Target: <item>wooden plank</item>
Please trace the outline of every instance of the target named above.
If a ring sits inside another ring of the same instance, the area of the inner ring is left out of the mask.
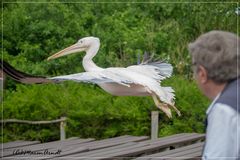
[[[54,155],[46,156],[32,155],[29,157],[33,158],[37,158],[41,157],[43,159],[47,159],[60,156],[67,156],[76,153],[80,153],[86,151],[102,148],[110,146],[114,146],[128,142],[135,141],[139,141],[148,139],[148,137],[146,136],[139,137],[126,135],[124,136],[122,136],[108,139],[84,143],[76,143],[76,140],[72,139],[74,140],[70,143],[63,145],[61,144],[62,141],[59,143],[54,143],[50,145],[51,142],[47,143],[40,144],[30,148],[26,147],[21,149],[25,150],[27,149],[31,151],[41,151],[44,149],[48,149],[49,152],[56,152],[57,149],[61,149],[61,151],[62,151],[60,155]],[[23,155],[20,155],[16,156],[13,157],[17,158],[24,158],[24,156]],[[3,155],[6,156],[12,156],[12,150],[10,150],[8,155]],[[55,146],[52,145],[54,144]]]
[[[74,159],[90,159],[90,157],[94,157],[94,156],[89,156],[89,152],[82,152],[82,153],[75,155],[77,154],[70,155],[70,157],[72,157]],[[130,143],[119,144],[121,145],[112,146],[111,149],[118,149],[127,147],[135,145],[138,142],[128,142]],[[101,148],[103,149],[99,149],[91,151],[91,154],[94,155],[92,154],[97,154],[99,153],[108,151],[108,148]],[[67,159],[65,154],[64,157],[62,154],[60,157],[56,157],[50,160],[58,160],[62,158],[65,159]]]
[[[130,136],[132,137],[128,137],[123,139],[115,139],[117,140],[113,139],[109,140],[109,139],[97,141],[91,143],[85,144],[84,143],[84,147],[86,147],[90,149],[88,150],[93,150],[103,148],[109,147],[113,146],[118,145],[129,142],[137,142],[142,141],[150,138],[146,136],[134,137],[136,136]],[[73,145],[76,146],[78,145]]]
[[[60,154],[47,154],[50,153],[55,153],[59,151],[56,149],[48,149],[47,151],[43,150],[41,150],[30,153],[25,154],[13,155],[7,157],[3,157],[7,159],[12,159],[23,160],[28,159],[30,160],[35,159],[33,160],[39,159],[43,160],[44,159],[51,159],[56,156],[61,155],[62,151],[66,157],[67,156],[71,154],[78,153],[80,153],[88,150],[88,149],[84,147],[76,148],[69,147],[65,148],[62,148]],[[46,153],[47,152],[49,153]]]
[[[189,153],[187,152],[191,150],[192,151],[198,150],[196,151],[202,151],[204,143],[205,142],[200,142],[202,143],[198,143],[190,145],[183,147],[182,147],[175,149],[171,150],[156,154],[155,155],[159,157],[164,156],[171,156],[172,158],[172,155],[177,156],[178,154],[180,155],[184,155],[185,153]]]
[[[46,150],[49,153],[55,153],[59,150],[61,155],[62,151],[64,153],[67,155],[73,153],[79,153],[85,151],[89,150],[88,149],[83,147],[75,148],[77,147],[72,147],[71,144],[67,143],[62,144],[61,145],[62,141],[55,141],[59,143],[52,142],[40,144],[31,149],[27,147],[18,149],[20,153],[22,151],[31,152],[35,152],[32,154],[30,153],[15,155],[12,154],[17,150],[9,150],[10,154],[8,155],[3,155],[8,157],[3,157],[9,159],[9,158],[20,159],[27,159],[25,158],[33,159],[37,159],[50,158],[54,156],[52,155],[45,154]],[[75,139],[71,139],[70,143],[78,143],[80,142],[85,143],[90,142],[95,139],[81,139],[76,141]],[[46,147],[46,144],[50,144],[50,146]],[[52,148],[52,145],[56,145],[54,146]],[[68,140],[63,140],[66,141]],[[5,154],[5,151],[4,152]]]
[[[203,148],[204,142],[200,142],[202,143],[197,143],[190,145],[182,147],[175,149],[170,150],[158,153],[149,155],[145,155],[141,157],[134,159],[137,160],[152,160],[159,159],[163,158],[161,159],[166,159],[170,157],[175,158],[173,157],[181,158],[181,157],[183,158],[190,157],[191,154],[196,152],[197,150],[197,153],[201,155],[202,150]]]
[[[129,148],[135,147],[135,146],[139,145],[139,142],[130,142],[122,144],[119,145],[106,148],[99,149],[95,150],[90,150],[90,151],[77,154],[71,156],[80,159],[85,159],[94,158],[95,160],[95,157],[104,157],[101,155],[106,154],[110,154],[114,151],[116,150],[119,151],[125,150]]]
[[[168,154],[169,159],[168,157],[167,160],[176,159],[176,158],[181,159],[193,159],[197,157],[200,157],[202,154],[203,145],[200,147],[198,147],[187,150],[180,152],[169,155]]]
[[[114,152],[115,148],[109,147],[108,148],[100,150],[100,152],[98,149],[98,152],[100,153],[96,154],[95,155],[96,151],[91,151],[91,148],[89,152],[85,153],[77,154],[78,155],[73,155],[71,156],[78,157],[85,157],[83,156],[87,157],[87,156],[91,157],[95,156],[93,157],[98,157],[102,155],[103,153],[106,154],[110,152],[110,153]],[[146,140],[138,143],[136,143],[136,145],[134,147],[147,145],[151,144],[151,143],[155,141],[150,140]],[[186,134],[178,134],[180,135],[175,135],[167,137],[161,138],[163,140],[167,141],[173,138],[179,138],[180,136],[184,137],[182,136],[186,136]],[[121,145],[117,150],[117,152],[125,150],[128,150],[128,147],[126,147],[122,148]]]
[[[53,152],[58,149],[62,149],[61,155],[46,155],[42,156],[38,155],[32,155],[27,157],[30,159],[40,159],[38,158],[45,159],[60,159],[69,159],[69,157],[80,159],[87,159],[91,158],[98,159],[112,159],[122,157],[128,157],[137,156],[146,153],[151,153],[162,149],[181,144],[188,143],[199,140],[204,139],[204,135],[193,133],[194,134],[184,133],[182,134],[174,135],[157,139],[158,140],[145,140],[149,137],[143,136],[144,137],[126,136],[116,137],[114,138],[96,141],[92,141],[84,143],[77,143],[74,141],[79,141],[74,139],[62,144],[60,140],[59,143],[49,142],[50,144],[46,143],[35,145],[36,152],[40,149],[47,149],[43,147],[50,147],[48,152]],[[20,155],[21,156],[3,157],[9,159],[26,159],[26,156]],[[12,149],[8,149],[8,151],[12,151]],[[29,145],[29,147],[32,152],[32,149]],[[28,148],[27,146],[22,148]]]
[[[18,150],[29,151],[39,151],[48,149],[61,150],[63,149],[61,148],[66,148],[68,146],[75,144],[80,144],[94,141],[95,140],[90,138],[88,139],[76,139],[78,140],[73,139],[69,140],[57,141],[52,142],[44,143],[28,146],[19,147],[15,148],[6,149],[2,150],[4,151],[2,156],[4,157],[8,156],[13,155],[14,151]],[[0,154],[2,154],[1,152]]]
[[[39,141],[19,141],[21,140],[17,141],[4,143],[1,143],[0,146],[1,151],[2,149],[6,149],[19,147],[31,145],[35,144],[39,144],[41,142]]]
[[[111,147],[115,148],[115,146],[119,146],[119,144],[121,149],[121,145],[128,142],[132,144],[133,142],[137,142],[148,139],[148,137],[146,136],[137,137],[135,136],[122,136],[120,137],[119,137],[108,139],[96,141],[84,144],[80,146],[81,145],[73,145],[70,147],[79,148],[77,147],[82,147],[87,148],[87,151],[93,151],[101,149]],[[65,153],[65,152],[59,156],[59,158],[64,156],[69,155],[69,153]],[[97,152],[99,151],[95,151]],[[71,156],[73,156],[72,154]]]
[[[81,139],[77,140],[73,139],[60,141],[57,141],[45,143],[40,144],[29,147],[20,148],[22,147],[16,148],[17,149],[27,151],[40,151],[46,149],[58,149],[65,148],[64,150],[65,152],[68,151],[67,145],[68,146],[72,145],[73,147],[75,146],[74,145],[78,144],[78,145],[74,147],[79,147],[84,147],[83,142],[87,144],[87,147],[91,146],[98,147],[102,147],[98,145],[103,145],[106,143],[113,142],[118,143],[120,143],[116,141],[121,141],[123,142],[130,138],[134,137],[133,136],[125,135],[124,136],[116,137],[103,140],[97,141],[96,143],[91,141],[95,140],[93,139]],[[13,154],[14,150],[4,150],[4,152],[3,156],[9,156]],[[86,143],[87,142],[92,142],[90,143]],[[144,139],[142,138],[140,138],[140,139]],[[106,144],[109,145],[111,144]],[[139,140],[139,136],[138,138]]]
[[[116,148],[109,147],[101,150],[95,151],[90,151],[86,153],[82,153],[74,155],[71,156],[76,157],[90,157],[96,159],[104,159],[108,157],[109,155],[113,155],[126,152],[131,151],[137,148],[143,148],[144,151],[144,147],[147,147],[152,145],[155,144],[156,141],[148,140],[144,140],[146,141],[139,142],[132,146],[124,147],[125,148],[120,147],[116,149]],[[178,134],[180,135],[175,135],[167,137],[161,138],[158,139],[158,141],[164,144],[167,143],[171,142],[171,140],[176,140],[193,136],[200,136],[197,134]],[[109,158],[112,159],[113,157]],[[169,147],[168,145],[167,147]],[[144,152],[143,150],[142,152]]]
[[[202,150],[203,145],[203,141],[202,143],[198,143],[191,145],[185,146],[187,147],[182,147],[175,149],[167,151],[166,151],[159,153],[146,156],[148,157],[167,157],[175,154],[180,153],[187,151],[196,149],[201,150]],[[140,159],[142,158],[139,158],[136,160]]]
[[[4,143],[0,143],[0,146],[2,147],[2,145],[4,149],[15,148],[25,146],[36,144],[38,144],[41,142],[39,141],[28,141],[18,140],[16,141]],[[65,140],[61,141],[60,140],[49,142],[47,142],[48,144],[62,142],[60,143],[64,143],[70,141],[80,139],[77,137],[72,137]],[[41,144],[43,144],[42,142]],[[2,148],[0,148],[1,150]]]
[[[193,133],[180,133],[182,134],[177,134],[170,136],[159,138],[156,140],[147,140],[140,143],[142,144],[149,145],[153,145],[159,143],[163,143],[168,142],[166,143],[172,142],[179,141],[177,140],[189,137],[193,138],[191,137],[195,136],[199,136],[199,134]]]
[[[97,156],[93,158],[95,159],[112,159],[122,157],[128,157],[137,156],[141,154],[154,152],[155,151],[172,146],[183,143],[191,142],[196,140],[203,139],[204,137],[204,135],[200,134],[195,135],[187,136],[176,139],[173,141],[160,140],[157,142],[149,143],[143,143],[139,142],[139,144],[133,146],[127,147],[121,150],[112,150],[109,148],[111,151],[105,154],[106,153],[101,153],[93,156]]]
[[[167,160],[201,160],[201,152],[198,151],[190,154],[177,157],[173,158],[174,157],[166,159]]]

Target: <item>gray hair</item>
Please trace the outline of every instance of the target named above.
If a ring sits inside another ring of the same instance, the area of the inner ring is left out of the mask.
[[[188,48],[190,53],[192,56],[193,65],[194,64],[198,66],[201,65],[207,70],[208,74],[208,78],[212,79],[213,81],[218,82],[220,83],[229,81],[238,77],[239,77],[240,73],[238,71],[240,68],[240,47],[240,40],[238,36],[232,33],[223,31],[211,31],[209,32],[204,34],[197,38],[195,42],[189,44]]]

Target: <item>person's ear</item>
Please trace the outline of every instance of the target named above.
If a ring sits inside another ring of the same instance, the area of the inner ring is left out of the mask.
[[[198,70],[197,74],[199,79],[199,82],[203,84],[207,82],[208,78],[207,70],[202,66],[200,66],[202,65],[198,66]]]

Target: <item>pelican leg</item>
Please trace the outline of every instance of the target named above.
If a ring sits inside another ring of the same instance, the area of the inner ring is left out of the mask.
[[[165,113],[168,117],[168,118],[172,118],[171,110],[168,105],[160,102],[158,98],[155,94],[152,94],[152,97],[156,106]]]
[[[181,116],[181,112],[173,105],[168,105],[171,107],[177,112],[178,116]]]
[[[166,113],[169,118],[172,118],[172,116],[170,108],[173,108],[176,112],[178,115],[179,116],[181,116],[181,112],[173,105],[165,104],[166,103],[161,103],[157,96],[158,95],[152,94],[153,99],[157,107],[163,111],[165,113]]]

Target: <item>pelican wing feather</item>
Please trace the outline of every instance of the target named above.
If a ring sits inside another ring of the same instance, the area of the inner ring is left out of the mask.
[[[160,82],[162,80],[171,76],[173,69],[172,65],[167,63],[159,62],[151,62],[151,63],[135,65],[127,67],[127,69],[138,73],[143,74],[156,80]]]
[[[72,80],[70,81],[82,82],[98,84],[105,83],[117,83],[126,86],[130,87],[129,86],[129,84],[133,82],[122,77],[110,71],[106,70],[101,70],[103,71],[97,71],[85,72],[74,74],[60,76],[48,78],[49,79],[53,80],[57,82],[65,81]]]

